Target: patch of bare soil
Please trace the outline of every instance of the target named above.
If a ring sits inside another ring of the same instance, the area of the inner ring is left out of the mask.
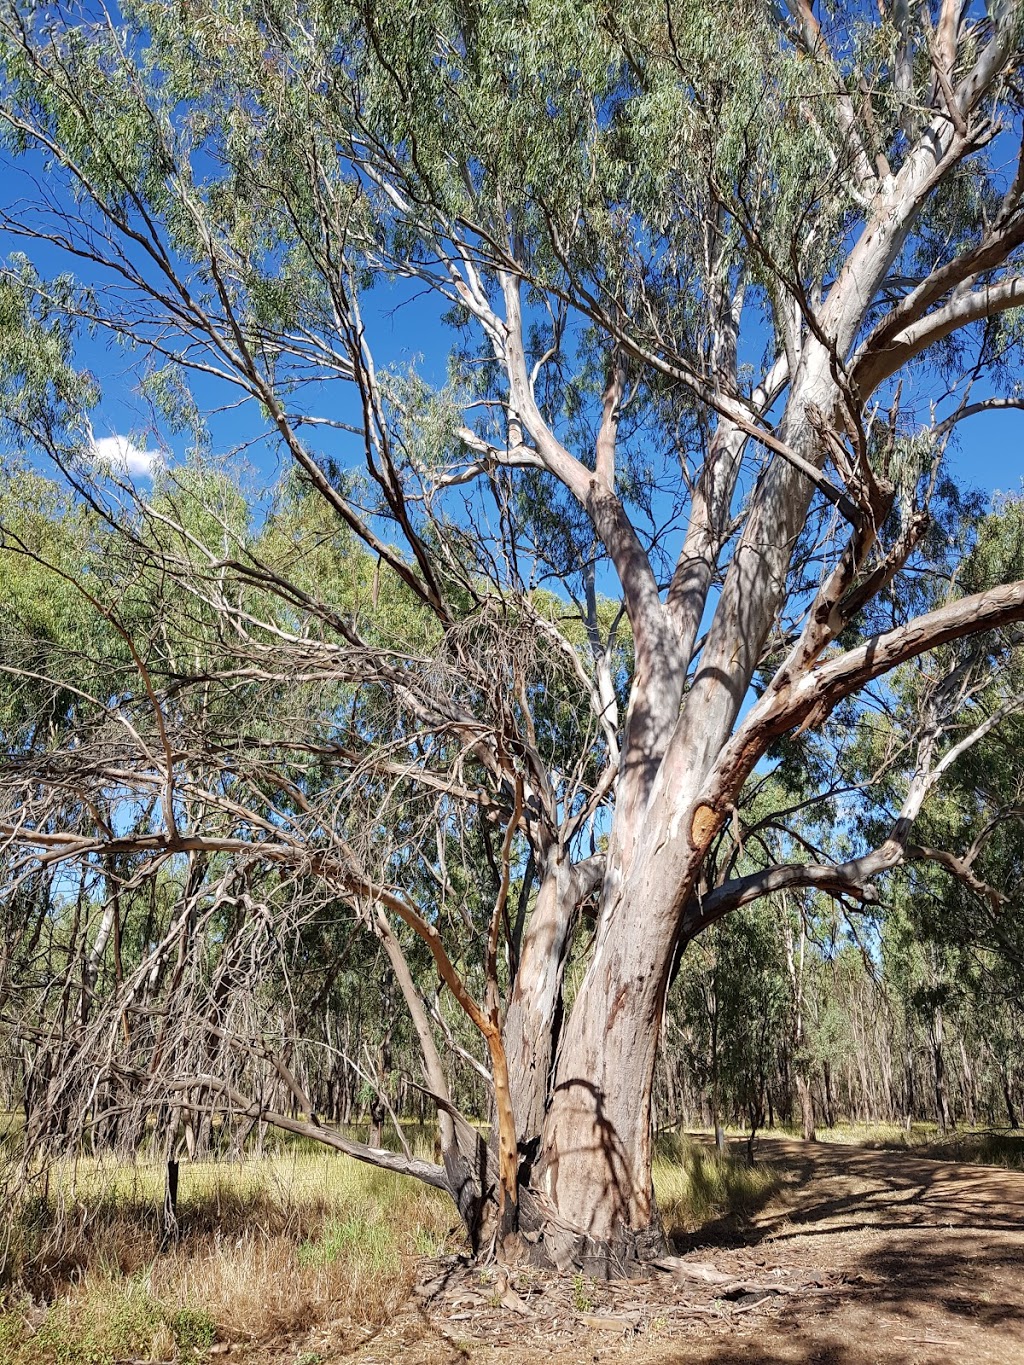
[[[497,1361],[573,1365],[629,1360],[637,1365],[773,1365],[946,1365],[956,1361],[1024,1365],[1024,1173],[997,1168],[938,1162],[903,1153],[765,1139],[759,1144],[758,1159],[778,1163],[783,1191],[742,1226],[715,1223],[692,1236],[650,1281],[598,1284],[576,1277],[473,1269],[454,1259],[425,1263],[414,1297],[395,1320],[374,1334],[346,1330],[343,1321],[318,1330],[275,1356],[277,1361],[307,1359],[349,1365],[497,1365]]]

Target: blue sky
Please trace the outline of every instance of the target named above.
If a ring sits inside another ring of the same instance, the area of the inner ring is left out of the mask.
[[[989,493],[1020,493],[1024,467],[1024,411],[1008,410],[978,415],[961,423],[957,439],[950,447],[950,468],[959,481],[969,486],[980,488]]]

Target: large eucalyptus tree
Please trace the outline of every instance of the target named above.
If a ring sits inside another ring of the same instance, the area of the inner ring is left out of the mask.
[[[911,824],[944,770],[1016,700],[976,703],[956,669],[903,768],[902,805],[884,841],[849,861],[752,865],[743,848],[744,795],[780,742],[797,765],[835,708],[931,649],[976,634],[972,666],[994,671],[1024,610],[1024,583],[993,581],[964,596],[952,574],[935,594],[937,511],[953,505],[942,462],[956,423],[986,408],[1017,407],[1024,212],[1019,3],[838,6],[583,0],[431,0],[395,8],[350,0],[129,3],[118,16],[67,6],[3,5],[0,110],[7,160],[26,177],[7,203],[5,405],[11,431],[52,455],[98,506],[75,454],[89,447],[73,329],[114,336],[146,359],[145,392],[179,421],[241,395],[339,530],[380,566],[371,588],[341,595],[233,531],[196,532],[170,503],[140,508],[121,525],[137,552],[200,604],[190,626],[220,650],[219,668],[167,661],[157,630],[136,651],[141,684],[115,782],[158,793],[146,828],[59,829],[46,813],[47,763],[9,765],[3,833],[26,867],[127,852],[157,860],[201,853],[300,869],[358,908],[393,963],[424,1054],[424,1083],[439,1104],[445,1164],[404,1163],[452,1192],[473,1229],[496,1228],[506,1251],[614,1270],[660,1247],[651,1180],[651,1092],[660,1020],[677,955],[708,923],[771,890],[814,887],[861,902],[878,895],[871,879],[908,857]],[[216,745],[182,698],[240,680],[375,689],[375,724],[340,721],[336,691],[321,718],[265,743]],[[485,1160],[452,1100],[433,1015],[402,940],[411,930],[485,1043],[497,1138]],[[386,790],[430,795],[434,836],[376,848]],[[403,317],[424,318],[430,299],[439,309],[411,342],[428,353],[418,375],[379,363]],[[283,754],[315,753],[347,799],[308,801]],[[450,840],[483,860],[473,895],[443,867]],[[404,604],[398,623],[377,611],[380,579]],[[513,879],[526,880],[517,932],[509,912]],[[585,975],[567,996],[565,962],[575,950]],[[50,370],[30,361],[33,337],[47,340]],[[183,1078],[215,1094],[215,1076]],[[809,762],[805,784],[831,782]]]

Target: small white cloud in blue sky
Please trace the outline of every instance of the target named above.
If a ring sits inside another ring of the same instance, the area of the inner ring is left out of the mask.
[[[93,459],[97,465],[104,466],[117,473],[126,474],[130,477],[152,477],[154,470],[164,462],[160,451],[142,449],[134,444],[129,437],[114,435],[109,437],[93,438]]]

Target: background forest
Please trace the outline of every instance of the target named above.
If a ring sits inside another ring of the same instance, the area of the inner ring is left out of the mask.
[[[201,1156],[236,1154],[264,1136],[266,1112],[301,1127],[305,1115],[332,1125],[368,1124],[371,1145],[401,1151],[403,1122],[430,1120],[433,1099],[416,1081],[417,1038],[395,989],[392,954],[310,877],[235,862],[229,854],[173,859],[153,878],[146,857],[127,850],[67,871],[22,873],[11,905],[3,981],[4,1010],[18,1025],[0,1059],[3,1109],[22,1114],[33,1149],[62,1151],[78,1132],[89,1150]],[[714,924],[679,957],[666,1007],[653,1107],[657,1128],[782,1127],[808,1135],[847,1123],[1018,1128],[1023,1107],[1024,954],[1013,891],[1021,858],[1019,728],[1014,697],[919,816],[914,837],[941,848],[957,839],[968,852],[954,869],[917,864],[889,874],[875,906],[813,892],[781,891]],[[107,492],[136,505],[139,529],[127,555],[104,518],[23,468],[6,485],[3,523],[18,553],[5,556],[0,574],[9,669],[3,695],[5,725],[24,728],[31,744],[74,729],[99,682],[136,671],[129,631],[157,628],[169,661],[207,646],[191,604],[159,575],[170,535],[186,546],[245,535],[268,574],[275,565],[392,627],[419,637],[428,627],[389,577],[323,525],[315,502],[292,480],[260,510],[224,475],[199,465],[158,478],[146,499],[116,480]],[[724,839],[739,869],[787,860],[794,845],[836,857],[890,819],[912,735],[899,730],[881,707],[848,707],[797,756],[787,744],[754,783]],[[446,931],[459,941],[459,970],[474,993],[485,992],[487,947],[476,902],[501,890],[500,853],[487,830],[437,829],[435,805],[421,811],[358,768],[343,797],[387,816],[362,832],[377,857],[420,860],[423,898],[440,885],[458,910]],[[203,695],[194,733],[242,736],[249,752],[353,715],[372,742],[382,700],[370,689],[259,679]],[[490,1106],[486,1051],[413,932],[404,930],[404,950],[444,1046],[448,1090],[459,1111],[486,1117]],[[199,1044],[209,1072],[230,1075],[236,1098],[223,1125],[208,1108],[147,1100],[145,1073],[165,1048],[191,1057]],[[1015,499],[984,515],[979,498],[959,507],[960,533],[974,545],[964,577],[1018,550],[1022,515]],[[536,892],[528,865],[514,868],[503,918],[500,972],[506,991]],[[317,755],[303,760],[295,802],[339,801],[334,773]],[[551,741],[571,749],[587,721],[545,687]],[[914,664],[896,684],[930,718],[932,665]],[[592,909],[567,968],[566,999],[572,1003],[590,950]],[[106,1071],[97,1053],[113,1025],[138,1068]],[[953,711],[991,684],[962,666],[944,702]],[[102,813],[73,786],[52,807],[54,821]],[[144,827],[152,805],[126,806],[114,789],[104,819]],[[801,764],[835,793],[807,819]],[[174,949],[185,904],[201,953]],[[115,622],[94,610],[100,592],[120,604]],[[479,883],[467,877],[466,865],[487,868]],[[555,614],[562,604],[551,594],[540,609]]]

